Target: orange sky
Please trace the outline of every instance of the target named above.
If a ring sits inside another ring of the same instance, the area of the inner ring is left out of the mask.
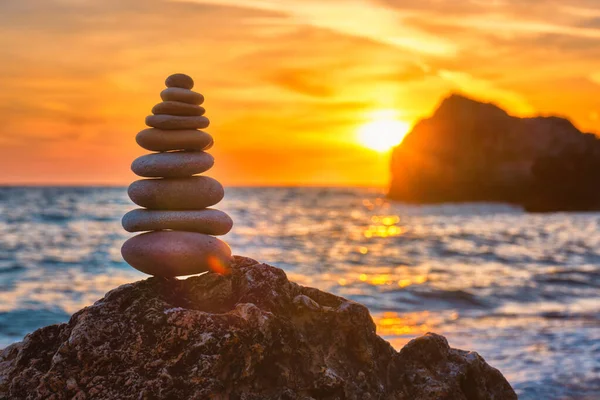
[[[134,135],[144,127],[144,119],[158,99],[166,76],[174,72],[185,72],[196,78],[196,89],[206,96],[207,115],[213,123],[207,131],[215,136],[216,167],[209,173],[227,185],[386,185],[388,178],[388,154],[367,149],[357,141],[357,131],[379,110],[397,110],[397,118],[410,123],[430,113],[442,97],[455,90],[504,106],[513,114],[551,113],[569,116],[581,130],[600,132],[600,6],[596,0],[553,1],[549,0],[205,0],[183,1],[151,0],[20,0],[0,3],[0,183],[126,184],[135,178],[128,168],[132,160],[145,152],[136,145]]]

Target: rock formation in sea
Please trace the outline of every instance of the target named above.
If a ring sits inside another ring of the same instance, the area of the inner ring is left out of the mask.
[[[476,101],[454,93],[444,100],[431,117],[421,120],[393,152],[391,169],[392,179],[389,191],[389,198],[403,201],[422,203],[485,201],[518,203],[532,210],[544,211],[577,209],[583,210],[600,208],[600,141],[595,135],[581,132],[567,119],[556,117],[516,118],[495,105]]]
[[[252,400],[277,399],[418,400],[422,399],[483,400],[509,400],[518,398],[505,378],[476,353],[450,348],[444,337],[430,333],[413,340],[398,352],[376,334],[376,329],[367,309],[362,305],[331,294],[290,282],[282,270],[244,257],[234,257],[229,274],[210,273],[181,280],[174,278],[156,277],[119,287],[106,294],[104,298],[74,314],[68,323],[45,327],[30,334],[21,342],[9,346],[0,353],[0,399],[237,399]]]
[[[199,105],[205,100],[202,94],[191,91],[195,84],[191,77],[183,74],[173,74],[166,79],[167,88],[161,94],[162,102],[153,107],[151,116],[146,117],[146,124],[152,128],[140,132],[136,139],[140,146],[155,153],[141,156],[132,163],[132,171],[142,177],[149,178],[133,182],[129,187],[128,194],[132,201],[143,208],[131,211],[124,216],[122,222],[124,228],[130,232],[145,232],[126,241],[122,248],[122,256],[133,267],[147,274],[166,277],[196,274],[207,271],[226,271],[231,260],[231,251],[226,243],[212,236],[226,234],[232,228],[233,222],[227,214],[221,211],[209,208],[221,201],[224,196],[224,189],[218,181],[200,174],[209,170],[214,164],[214,158],[206,152],[213,144],[213,137],[200,129],[208,127],[210,121],[204,115],[205,109]]]

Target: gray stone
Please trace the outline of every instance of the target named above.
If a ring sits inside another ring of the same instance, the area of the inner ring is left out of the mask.
[[[190,275],[210,271],[220,272],[228,269],[232,260],[230,248],[226,243],[214,237],[200,233],[173,231],[159,231],[140,234],[126,241],[122,246],[121,253],[126,262],[140,271],[150,275],[168,277]]]
[[[204,100],[204,96],[202,94],[186,89],[171,87],[166,89],[161,92],[160,96],[163,101],[175,101],[198,105],[202,104]]]
[[[156,115],[158,114],[162,114],[180,116],[199,116],[204,115],[205,111],[203,107],[192,104],[185,103],[173,101],[167,101],[156,104],[152,109],[152,113]]]
[[[209,209],[190,211],[169,211],[157,210],[137,209],[131,211],[124,215],[122,222],[123,228],[129,232],[156,231],[170,229],[168,230],[184,231],[202,233],[210,235],[225,235],[230,231],[233,225],[232,219],[225,213],[221,211],[213,209]]]
[[[173,87],[187,89],[191,89],[194,87],[194,83],[193,79],[189,76],[181,73],[177,73],[170,76],[166,79],[165,84],[168,87]]]
[[[176,152],[155,153],[142,156],[133,161],[131,168],[135,174],[144,177],[165,177],[170,178],[187,177],[207,171],[214,165],[214,158],[210,154],[203,152],[176,151]]]
[[[159,129],[170,130],[200,129],[208,127],[210,123],[209,119],[203,116],[183,116],[161,115],[151,115],[146,117],[146,125]]]
[[[224,190],[222,185],[214,179],[206,176],[193,176],[195,177],[171,179],[147,179],[135,181],[129,186],[128,193],[131,200],[139,206],[151,209],[164,210],[200,210],[214,205],[221,201],[224,196]]]
[[[199,151],[211,148],[213,144],[213,139],[211,135],[203,131],[195,130],[163,130],[153,128],[143,130],[136,135],[136,142],[145,149],[152,151],[158,151],[162,152],[176,150],[195,150]]]

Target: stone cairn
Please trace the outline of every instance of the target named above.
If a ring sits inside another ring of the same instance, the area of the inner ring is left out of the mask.
[[[146,125],[152,127],[137,133],[136,141],[143,148],[155,152],[138,158],[131,164],[132,171],[139,176],[149,178],[136,181],[129,186],[128,195],[133,202],[143,208],[130,211],[123,217],[122,226],[129,232],[146,232],[126,240],[121,250],[124,259],[134,268],[151,275],[169,277],[196,274],[208,271],[226,273],[231,260],[231,251],[228,244],[210,235],[224,235],[232,229],[233,222],[227,214],[221,211],[209,208],[221,201],[224,196],[224,190],[221,184],[213,178],[197,175],[210,169],[214,163],[214,158],[204,151],[213,146],[213,137],[200,129],[208,128],[209,120],[204,116],[205,110],[201,105],[204,99],[202,95],[191,90],[194,85],[192,78],[183,74],[175,74],[166,79],[166,88],[160,95],[163,101],[152,108],[153,115],[146,117]]]

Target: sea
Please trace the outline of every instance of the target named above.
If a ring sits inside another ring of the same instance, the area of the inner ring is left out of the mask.
[[[369,308],[380,335],[398,349],[415,337],[432,331],[444,335],[452,347],[475,351],[504,374],[522,399],[600,399],[600,213],[566,213],[532,214],[506,204],[463,204],[411,205],[387,200],[382,189],[293,187],[287,188],[227,188],[225,200],[217,206],[231,215],[236,225],[224,238],[235,252],[284,269],[290,279],[302,285],[312,286],[360,302]],[[121,228],[120,218],[133,207],[123,187],[1,187],[0,198],[0,349],[40,327],[68,321],[71,314],[101,298],[105,293],[119,285],[146,278],[123,262],[119,247],[130,235]]]

